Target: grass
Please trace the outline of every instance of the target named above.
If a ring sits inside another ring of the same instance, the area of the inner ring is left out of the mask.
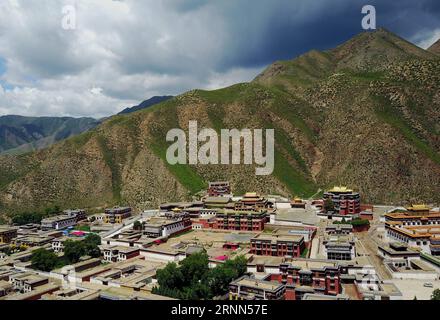
[[[206,184],[202,178],[193,170],[191,166],[178,164],[174,165],[169,164],[166,159],[166,154],[167,146],[162,145],[155,143],[151,144],[151,148],[155,154],[161,158],[169,171],[174,175],[181,184],[193,194],[197,193],[201,190],[206,188]]]
[[[304,114],[309,118],[313,120],[318,121],[317,116],[311,112],[312,107],[307,105],[306,101],[301,101],[294,97],[293,97],[277,88],[271,88],[270,90],[273,95],[273,101],[271,107],[271,111],[275,112],[279,117],[286,120],[303,133],[311,143],[315,144],[318,138],[316,133],[307,125],[303,118],[305,116],[301,115]]]
[[[30,155],[30,153],[26,154],[23,154],[15,156],[14,155],[14,159],[17,163],[17,170],[13,171],[14,170],[0,170],[0,190],[4,190],[10,183],[19,179],[24,176],[29,172],[39,167],[39,163],[34,161]]]
[[[75,230],[78,231],[90,232],[91,230],[90,226],[86,225],[82,226],[77,226],[73,229]]]
[[[0,190],[2,190],[6,187],[12,182],[19,178],[22,175],[16,172],[12,172],[4,170],[1,170],[0,173]]]
[[[121,184],[122,186],[121,177],[119,171],[115,162],[114,156],[112,151],[108,147],[107,141],[103,135],[97,135],[97,141],[102,152],[106,165],[110,168],[112,175],[112,187],[113,197],[116,202],[121,202]]]
[[[262,110],[258,108],[257,100],[259,94],[265,95],[265,98],[271,101],[267,111],[273,111],[280,117],[289,121],[293,126],[297,128],[312,142],[316,141],[316,134],[307,125],[299,114],[300,107],[294,108],[291,101],[289,101],[290,95],[278,89],[272,88],[267,88],[261,85],[260,84],[240,84],[228,88],[212,91],[199,91],[201,97],[209,103],[214,105],[208,107],[208,114],[211,121],[217,130],[223,128],[224,104],[235,102],[246,104],[250,113],[260,114]],[[267,129],[271,128],[275,129],[275,141],[277,146],[275,154],[275,163],[274,174],[293,194],[303,196],[312,195],[317,189],[314,183],[307,178],[310,174],[308,167],[301,155],[294,147],[290,139],[284,131],[268,121],[261,118],[262,126]],[[283,154],[288,154],[298,165],[302,172],[295,169]]]
[[[308,197],[316,193],[317,187],[314,182],[310,180],[307,176],[309,176],[309,171],[305,162],[297,150],[296,151],[283,131],[272,124],[266,122],[265,127],[266,129],[273,128],[275,131],[275,165],[273,175],[281,182],[295,195],[304,197]],[[299,165],[303,172],[300,172],[287,160],[286,153]]]
[[[286,159],[282,154],[279,149],[275,148],[275,163],[274,176],[281,182],[295,195],[305,197],[309,197],[315,193],[317,189],[316,185],[310,181],[297,171],[292,166]]]
[[[66,141],[72,144],[76,147],[78,148],[83,146],[93,137],[96,132],[96,130],[89,130],[89,131],[73,137]]]
[[[196,91],[198,95],[207,101],[211,103],[226,104],[236,102],[238,98],[239,100],[241,95],[243,98],[246,94],[248,88],[253,85],[245,83],[241,83],[229,87],[211,91],[199,90]]]
[[[357,80],[366,81],[370,82],[371,81],[376,81],[384,79],[385,75],[386,74],[382,71],[378,71],[364,72],[355,73],[349,70],[343,70],[343,72],[348,74],[353,78]]]
[[[200,177],[192,166],[179,164],[173,165],[169,164],[166,158],[166,152],[169,146],[169,145],[165,138],[169,129],[174,128],[178,126],[177,115],[177,107],[173,99],[161,103],[167,107],[156,110],[158,111],[158,118],[162,119],[161,123],[151,131],[153,136],[150,142],[150,148],[164,163],[167,168],[186,189],[190,191],[191,194],[195,194],[207,186],[203,179]]]
[[[411,127],[406,121],[397,109],[393,108],[385,98],[377,97],[378,104],[375,109],[376,114],[380,119],[393,127],[398,130],[401,135],[412,145],[416,148],[427,157],[440,166],[440,157],[439,153],[435,151],[432,147],[419,137],[416,135]]]

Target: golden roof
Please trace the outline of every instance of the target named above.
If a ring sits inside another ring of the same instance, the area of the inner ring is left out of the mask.
[[[353,192],[353,190],[348,188],[344,186],[334,186],[334,188],[328,191],[331,192]]]
[[[245,193],[244,197],[257,197],[259,196],[258,193],[254,192],[248,192],[246,193]]]
[[[412,211],[429,211],[430,209],[431,208],[424,204],[414,204],[406,208],[407,210]]]

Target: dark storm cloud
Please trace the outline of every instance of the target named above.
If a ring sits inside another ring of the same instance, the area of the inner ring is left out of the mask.
[[[359,0],[341,1],[269,1],[254,1],[242,0],[223,6],[222,12],[227,18],[228,32],[231,36],[227,47],[228,53],[223,58],[218,68],[229,68],[233,66],[252,66],[268,64],[276,60],[285,59],[290,59],[312,49],[322,50],[332,48],[363,31],[361,27],[361,8],[367,4],[375,5],[377,12],[377,21],[378,27],[384,27],[409,40],[414,39],[419,41],[425,31],[427,38],[430,32],[440,27],[440,1],[434,0],[411,1],[413,0],[391,1],[376,0],[372,1]],[[307,4],[312,7],[307,10]]]

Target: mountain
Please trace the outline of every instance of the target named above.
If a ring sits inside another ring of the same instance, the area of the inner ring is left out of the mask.
[[[429,51],[436,54],[440,55],[440,38],[438,41],[433,44],[429,49],[428,47],[428,51]]]
[[[439,57],[412,44],[381,28],[374,32],[363,33],[334,49],[326,51],[312,51],[292,60],[275,62],[253,81],[214,91],[194,90],[139,112],[112,117],[86,133],[61,142],[47,149],[24,155],[0,157],[0,209],[6,212],[31,208],[40,208],[52,204],[69,207],[123,204],[146,208],[162,202],[188,199],[206,186],[208,181],[229,180],[236,195],[246,191],[309,197],[336,184],[346,185],[361,192],[364,203],[401,204],[414,201],[439,204],[440,200],[440,61]],[[167,148],[166,135],[171,128],[183,128],[187,133],[189,120],[197,120],[200,128],[275,128],[275,170],[271,176],[255,176],[255,167],[245,165],[222,166],[184,165],[171,166],[164,160]]]
[[[84,132],[100,124],[97,120],[90,118],[51,117],[27,117],[12,115],[0,116],[0,153],[7,153],[12,154],[23,153],[44,148],[56,142]]]
[[[155,96],[151,98],[142,102],[140,105],[129,108],[127,108],[120,112],[119,114],[126,114],[136,112],[150,107],[170,99],[174,97],[172,96]]]

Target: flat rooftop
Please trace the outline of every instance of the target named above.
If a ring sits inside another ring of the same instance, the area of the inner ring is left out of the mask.
[[[304,237],[299,235],[284,233],[286,234],[271,234],[261,233],[253,238],[253,240],[259,240],[276,242],[279,241],[283,241],[300,242],[304,240]]]
[[[278,266],[281,264],[289,264],[300,268],[305,270],[318,269],[322,269],[326,267],[336,267],[339,265],[338,261],[333,260],[317,259],[303,259],[299,258],[293,259],[287,259],[283,257],[259,256],[255,255],[251,255],[248,264],[253,265],[257,265],[262,264],[268,266]]]
[[[140,250],[140,248],[136,247],[118,246],[107,246],[103,247],[103,250],[116,250],[123,253],[128,253]]]
[[[166,219],[168,218],[162,217],[152,217],[145,222],[145,226],[156,227],[160,227],[168,224],[177,222],[179,220]]]
[[[276,214],[276,221],[281,221],[295,223],[299,223],[309,225],[316,225],[319,223],[320,219],[316,214],[314,210],[310,209],[290,208],[292,209],[279,209]]]
[[[6,225],[0,225],[0,233],[5,232],[19,231],[17,227],[14,227]]]
[[[66,215],[59,215],[55,216],[43,219],[42,222],[43,223],[51,223],[60,221],[65,220],[73,219],[75,217],[73,217]]]
[[[252,288],[257,288],[270,291],[275,291],[283,287],[283,284],[273,281],[269,281],[254,279],[248,277],[244,277],[232,283],[242,286],[244,286]]]

